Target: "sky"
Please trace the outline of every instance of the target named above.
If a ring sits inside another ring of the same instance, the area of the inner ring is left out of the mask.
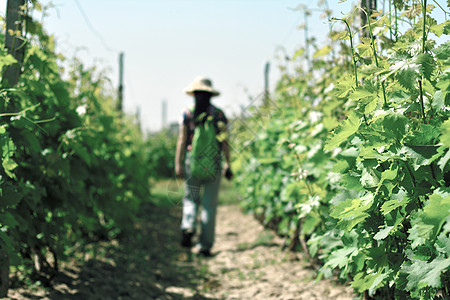
[[[278,68],[280,56],[293,55],[296,49],[304,46],[304,31],[298,27],[304,23],[304,12],[292,9],[302,4],[313,10],[308,18],[309,36],[315,36],[320,43],[324,44],[329,26],[326,19],[320,17],[318,1],[291,0],[80,0],[40,0],[43,5],[53,4],[46,11],[48,15],[42,19],[47,32],[55,36],[57,51],[69,58],[76,56],[87,66],[95,65],[109,77],[114,88],[118,87],[118,59],[120,51],[124,53],[124,111],[134,115],[139,107],[142,128],[147,131],[159,131],[162,127],[162,100],[167,101],[167,118],[169,122],[177,122],[184,108],[194,103],[192,97],[182,92],[196,76],[202,75],[210,78],[215,88],[221,92],[220,96],[212,99],[214,104],[222,108],[229,117],[240,111],[240,107],[248,104],[250,96],[256,97],[264,90],[264,66],[267,61],[271,64],[269,77],[271,89],[280,75]],[[354,1],[327,0],[334,16],[339,16],[350,11]],[[0,0],[0,15],[5,15],[7,0]]]

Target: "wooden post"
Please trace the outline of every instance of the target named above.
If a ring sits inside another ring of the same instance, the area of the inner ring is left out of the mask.
[[[162,102],[162,129],[166,129],[167,127],[167,112],[168,114],[167,105],[167,100],[164,99]]]
[[[17,62],[7,67],[3,70],[3,74],[2,85],[4,86],[11,87],[16,85],[20,77],[22,64],[24,56],[25,45],[25,41],[22,35],[21,9],[23,9],[26,0],[8,0],[7,4],[6,19],[5,45],[5,49],[15,58]]]
[[[14,87],[18,82],[21,72],[25,49],[25,39],[23,38],[21,17],[25,4],[25,0],[8,0],[7,4],[6,15],[5,50],[15,58],[17,62],[3,69],[2,87]],[[6,250],[0,247],[0,297],[7,297],[9,286],[9,257]]]
[[[311,70],[311,66],[309,54],[309,48],[308,29],[308,22],[307,20],[309,12],[305,7],[304,14],[304,19],[305,23],[304,27],[305,45],[305,54],[307,62],[307,68],[309,72]]]
[[[118,94],[118,98],[117,109],[120,111],[124,110],[123,109],[123,66],[124,54],[122,51],[119,55],[119,79]]]
[[[270,62],[266,62],[264,70],[264,105],[266,105],[268,104],[269,92],[269,78]]]
[[[136,108],[136,120],[139,131],[142,132],[141,123],[141,110],[139,104]]]

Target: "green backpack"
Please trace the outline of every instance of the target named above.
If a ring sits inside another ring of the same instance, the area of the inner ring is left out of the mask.
[[[213,117],[202,113],[197,119],[207,119],[202,122],[196,122],[192,142],[190,165],[190,168],[192,176],[203,181],[211,181],[215,179],[219,172],[220,166],[220,154],[219,144],[217,140]]]

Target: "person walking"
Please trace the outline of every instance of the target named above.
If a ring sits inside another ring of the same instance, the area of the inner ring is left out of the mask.
[[[211,79],[203,77],[197,77],[184,91],[194,97],[194,106],[185,110],[182,115],[177,145],[175,163],[175,172],[178,177],[183,177],[185,181],[185,190],[183,200],[183,214],[181,222],[181,245],[189,249],[193,247],[192,239],[195,234],[198,213],[201,205],[201,230],[197,246],[199,255],[207,257],[211,256],[211,249],[214,243],[216,214],[218,201],[218,194],[222,173],[229,179],[233,178],[230,166],[230,154],[228,140],[227,119],[222,110],[211,104],[211,98],[221,94],[213,87]],[[214,163],[213,167],[206,167],[204,172],[195,172],[194,165],[197,161],[195,153],[199,147],[203,147],[206,153],[213,158]],[[207,145],[201,145],[202,138],[197,137],[201,126],[207,127],[206,123],[210,121],[214,125],[215,140],[209,141]],[[222,169],[222,154],[226,160]],[[201,188],[203,188],[203,196],[201,197]],[[202,176],[209,173],[213,176]]]

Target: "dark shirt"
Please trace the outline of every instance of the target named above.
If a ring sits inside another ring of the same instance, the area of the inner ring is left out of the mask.
[[[220,136],[222,132],[226,134],[228,121],[225,115],[222,110],[212,105],[210,105],[206,111],[208,116],[213,116],[214,126],[216,130],[216,135]],[[190,151],[195,128],[196,125],[194,121],[194,108],[188,108],[183,112],[182,121],[182,125],[185,125],[187,128],[187,136],[186,147],[188,151]],[[219,142],[222,141],[218,136]]]

